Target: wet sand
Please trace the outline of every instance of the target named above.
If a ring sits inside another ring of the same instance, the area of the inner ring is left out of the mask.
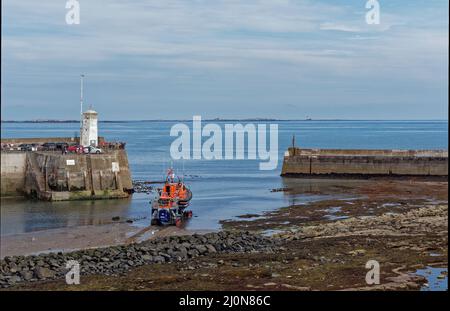
[[[83,226],[46,230],[13,235],[1,236],[0,259],[7,256],[28,255],[32,255],[41,253],[58,252],[67,252],[77,250],[127,244],[141,242],[146,240],[163,236],[180,235],[190,235],[196,233],[204,233],[211,232],[211,230],[187,230],[182,228],[172,227],[163,228],[154,226],[144,227],[138,227],[128,223],[115,223],[111,224],[87,226]]]

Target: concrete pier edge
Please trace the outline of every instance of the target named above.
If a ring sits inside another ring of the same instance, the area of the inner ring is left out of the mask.
[[[283,162],[281,176],[288,177],[329,178],[412,178],[448,180],[448,151],[444,150],[391,150],[337,149],[303,149],[295,147],[290,147],[286,153]]]

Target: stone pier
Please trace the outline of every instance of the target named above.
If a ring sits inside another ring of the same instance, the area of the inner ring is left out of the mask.
[[[435,176],[444,177],[448,176],[448,151],[442,150],[384,150],[316,149],[305,149],[290,147],[286,153],[284,158],[281,176],[290,176],[347,177],[394,176],[415,176],[419,177],[430,176]]]
[[[109,150],[101,154],[63,154],[56,152],[34,151],[35,152],[7,151],[1,151],[1,197],[24,195],[50,201],[92,199],[124,198],[129,196],[132,184],[127,155],[125,149]]]

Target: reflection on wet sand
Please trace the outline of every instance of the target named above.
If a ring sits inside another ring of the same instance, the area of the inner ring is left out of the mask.
[[[68,202],[51,202],[29,201],[22,199],[2,199],[1,204],[1,234],[4,235],[14,234],[58,228],[108,224],[113,222],[112,218],[117,217],[124,220],[137,217],[142,215],[131,210],[131,199],[109,200],[84,201]]]
[[[295,178],[285,177],[282,178],[283,192],[289,203],[289,205],[298,205],[305,204],[304,197],[307,196],[314,196],[316,200],[319,199],[331,198],[338,199],[350,199],[355,198],[354,194],[349,194],[347,190],[353,189],[358,185],[362,185],[360,184],[369,182],[365,180],[353,180],[331,179],[317,179]]]

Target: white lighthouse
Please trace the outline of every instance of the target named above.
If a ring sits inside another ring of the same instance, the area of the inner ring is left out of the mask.
[[[98,113],[91,108],[83,113],[83,84],[85,75],[81,73],[80,78],[80,113],[81,111],[80,120],[80,145],[85,147],[90,146],[98,146]]]
[[[82,125],[81,129],[80,138],[80,144],[83,146],[98,146],[98,113],[91,108],[83,113]]]

